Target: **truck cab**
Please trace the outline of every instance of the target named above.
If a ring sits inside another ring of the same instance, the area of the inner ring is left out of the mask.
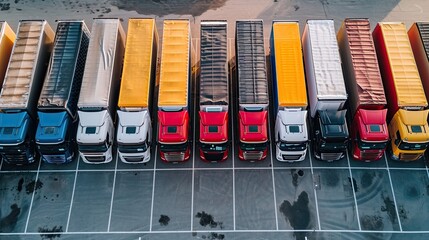
[[[17,112],[13,113],[11,112],[9,113],[0,113],[0,152],[3,158],[3,160],[11,164],[15,164],[20,165],[34,162],[36,158],[35,144],[33,139],[34,133],[34,129],[30,127],[35,123],[26,112]]]
[[[87,111],[78,111],[80,121],[79,122],[77,133],[77,139],[78,147],[82,160],[87,163],[109,163],[112,159],[112,146],[114,134],[114,126],[108,110],[97,110],[91,111],[85,110]]]
[[[328,161],[334,161],[339,160],[345,156],[347,149],[347,144],[349,139],[349,135],[346,120],[346,111],[348,110],[335,111],[317,110],[317,117],[313,123],[314,139],[314,154],[317,159]]]
[[[182,108],[172,108],[164,107],[158,111],[158,119],[159,123],[158,128],[158,140],[161,160],[168,162],[180,162],[188,160],[190,157],[190,147],[188,141],[189,126],[190,122],[188,111]]]
[[[240,160],[256,161],[265,159],[267,157],[268,145],[268,141],[267,122],[268,114],[267,110],[261,107],[254,106],[250,107],[244,107],[244,109],[239,111],[239,123],[240,141],[238,150],[238,155]]]
[[[373,110],[359,109],[356,113],[353,121],[351,127],[351,131],[352,151],[354,159],[364,160],[364,161],[368,162],[375,159],[380,159],[383,155],[389,140],[388,128],[386,121],[387,109],[377,110]]]
[[[305,159],[308,142],[308,132],[306,120],[307,118],[307,111],[300,108],[295,110],[290,108],[278,112],[275,125],[275,132],[278,133],[275,137],[276,149],[276,156],[277,160],[287,162],[291,162],[302,161]]]
[[[222,107],[206,107],[205,110],[199,112],[200,120],[200,156],[203,160],[208,161],[223,161],[227,159],[228,155],[228,112],[222,110]]]
[[[46,162],[51,163],[63,163],[72,161],[76,147],[74,141],[74,135],[76,131],[76,128],[66,111],[61,111],[59,112],[52,112],[48,113],[44,112],[38,112],[39,122],[36,133],[36,140],[38,151]]]
[[[129,163],[138,162],[148,162],[150,159],[150,151],[152,135],[152,126],[150,117],[148,111],[120,111],[119,109],[118,113],[119,121],[117,134],[118,144],[118,154],[122,161]]]
[[[391,153],[394,160],[409,161],[413,161],[418,159],[423,156],[424,153],[429,144],[429,129],[427,121],[429,110],[417,111],[408,111],[403,109],[399,109],[390,122],[391,129],[389,130],[391,141],[387,150]]]

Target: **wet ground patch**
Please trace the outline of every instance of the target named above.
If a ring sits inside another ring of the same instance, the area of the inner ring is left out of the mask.
[[[0,231],[1,233],[5,233],[12,232],[18,220],[19,216],[21,212],[21,208],[19,208],[17,204],[12,204],[10,207],[11,211],[10,212],[7,216],[1,218],[0,221]]]
[[[170,221],[170,217],[166,215],[160,215],[159,221],[157,222],[159,222],[161,226],[166,226],[168,225]]]
[[[43,187],[43,183],[39,180],[36,181],[34,180],[32,181],[26,185],[25,190],[26,188],[26,192],[27,194],[31,194],[36,190],[38,190],[42,188]]]
[[[219,226],[222,230],[223,228],[223,223],[221,222],[214,221],[214,217],[210,214],[207,213],[203,211],[201,212],[199,212],[194,216],[200,219],[199,222],[200,225],[204,227],[209,226],[212,228],[215,228]]]

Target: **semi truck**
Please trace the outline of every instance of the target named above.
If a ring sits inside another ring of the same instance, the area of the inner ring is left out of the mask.
[[[12,30],[8,23],[4,21],[0,21],[0,87],[2,86],[5,75],[10,57],[12,50],[14,42],[16,38],[15,32]]]
[[[318,160],[331,161],[339,160],[346,155],[349,137],[349,133],[346,120],[346,114],[347,110],[344,108],[347,96],[344,79],[342,71],[341,62],[333,20],[308,20],[305,27],[303,35],[303,47],[304,59],[310,108],[313,148],[314,155]]]
[[[154,19],[142,19],[134,18],[128,20],[128,27],[127,40],[125,50],[124,62],[117,110],[118,118],[117,134],[118,154],[122,162],[127,163],[144,163],[149,161],[150,157],[152,137],[152,103],[153,93],[156,77],[157,52],[158,42],[158,36]]]
[[[352,147],[352,155],[355,160],[366,161],[373,161],[381,159],[383,155],[389,139],[388,127],[386,123],[387,105],[376,53],[371,33],[370,23],[368,19],[350,19],[345,19],[337,35],[345,80],[348,96],[349,122]]]
[[[229,139],[228,141],[229,96],[228,59],[227,30],[227,21],[201,21],[200,72],[200,84],[199,113],[200,121],[199,130],[200,156],[202,160],[213,162],[226,160],[228,156]]]
[[[78,111],[79,121],[76,138],[78,146],[79,153],[83,161],[87,163],[109,163],[112,159],[112,148],[114,140],[115,130],[116,110],[119,92],[121,72],[125,46],[125,35],[120,20],[116,18],[97,18],[93,21],[84,72],[78,103]]]
[[[16,39],[13,47],[0,96],[0,153],[6,162],[18,165],[35,162],[37,155],[35,140],[35,135],[38,121],[37,114],[37,102],[39,98],[43,83],[54,39],[54,33],[46,20],[21,20],[19,24]]]
[[[89,32],[83,20],[58,21],[57,29],[55,36],[54,45],[42,90],[37,104],[39,122],[37,128],[35,138],[38,150],[43,160],[49,163],[64,163],[72,161],[76,152],[76,146],[75,139],[78,120],[77,111],[77,103],[81,86],[85,63],[89,40]]]
[[[268,109],[269,105],[268,86],[264,45],[263,20],[240,20],[236,22],[236,55],[237,83],[239,139],[238,154],[240,160],[257,161],[266,159],[268,150]]]
[[[274,21],[272,24],[272,30],[270,40],[270,49],[272,76],[273,98],[273,106],[275,122],[275,133],[276,160],[284,162],[290,162],[303,161],[306,155],[308,140],[307,113],[307,94],[304,71],[301,41],[299,26],[299,22],[295,21]]]
[[[416,64],[406,29],[405,24],[398,22],[382,22],[377,24],[373,32],[373,36],[387,100],[388,108],[387,118],[388,122],[388,129],[391,141],[387,149],[394,160],[407,161],[411,161],[419,159],[423,154],[429,142],[429,130],[427,120],[429,110],[426,109],[428,105],[418,70]]]
[[[164,20],[163,27],[163,35],[161,59],[158,104],[158,146],[161,160],[167,162],[182,162],[190,159],[190,146],[189,142],[190,134],[190,124],[191,120],[189,112],[191,107],[191,55],[192,48],[190,26],[189,20],[172,20]]]

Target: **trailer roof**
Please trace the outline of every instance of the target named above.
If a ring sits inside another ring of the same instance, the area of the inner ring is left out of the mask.
[[[401,23],[387,22],[382,23],[378,23],[381,29],[381,32],[383,36],[392,73],[395,83],[395,88],[399,106],[416,106],[416,104],[426,106],[427,102],[418,70],[416,64],[406,29],[405,24]]]
[[[337,95],[347,96],[342,69],[335,29],[333,20],[308,20],[306,27],[309,34],[314,67],[314,71],[316,79],[316,88],[318,97],[329,96],[339,96]]]
[[[427,57],[429,60],[429,22],[416,22],[416,24],[418,28],[420,35],[421,40],[423,44],[424,49]]]
[[[13,48],[0,97],[0,108],[14,108],[21,109],[27,107],[31,91],[32,83],[34,79],[34,72],[37,65],[37,60],[39,52],[39,46],[45,43],[41,43],[46,28],[48,28],[52,31],[45,20],[27,20],[25,21],[20,21],[16,40]],[[47,34],[51,33],[53,38],[53,32]]]
[[[351,63],[353,67],[355,80],[358,86],[356,89],[360,104],[379,104],[386,105],[386,100],[382,80],[380,72],[376,53],[371,32],[370,23],[368,19],[346,19],[344,22],[345,31],[347,41],[349,48],[345,50],[350,57]]]
[[[266,72],[266,63],[264,47],[264,39],[263,24],[262,20],[244,20],[236,22],[236,42],[237,62],[239,97],[239,104],[269,104],[267,75]]]
[[[139,107],[143,108],[148,107],[150,94],[151,76],[152,69],[156,63],[152,63],[153,46],[156,28],[154,19],[129,19],[123,69],[121,83],[118,105],[120,107]]]
[[[301,41],[300,37],[299,22],[294,22],[280,21],[278,22],[273,22],[272,31],[273,36],[275,63],[274,61],[276,72],[276,77],[277,81],[272,84],[277,84],[279,106],[298,106],[307,107],[307,96],[302,53]]]
[[[78,104],[79,107],[109,107],[110,88],[113,79],[113,70],[115,62],[115,56],[120,25],[120,19],[94,19],[92,26],[85,67]]]
[[[200,79],[200,105],[228,105],[229,99],[228,88],[228,63],[227,32],[227,21],[201,21],[201,30]]]
[[[161,63],[159,88],[158,105],[160,107],[170,107],[187,106],[189,92],[188,94],[190,55],[190,25],[189,20],[164,20]]]
[[[81,43],[82,33],[90,34],[83,20],[79,20],[77,21],[62,21],[58,23],[55,37],[54,46],[49,64],[48,70],[38,103],[38,106],[49,107],[51,106],[56,107],[66,107],[69,100],[75,92],[71,91],[75,74],[75,69],[79,53],[79,47]]]

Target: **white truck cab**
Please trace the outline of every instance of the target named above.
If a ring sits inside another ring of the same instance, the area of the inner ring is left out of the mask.
[[[124,111],[118,110],[119,123],[117,128],[117,132],[118,154],[122,162],[127,163],[147,163],[150,159],[150,150],[152,135],[152,129],[150,116],[147,110],[133,112],[129,111]]]
[[[114,137],[114,125],[111,116],[107,110],[100,111],[78,111],[78,113],[80,120],[77,133],[77,141],[80,155],[83,161],[87,163],[109,163],[112,159],[112,145]]]
[[[307,117],[307,110],[302,110],[300,107],[295,109],[286,109],[279,111],[277,115],[275,128],[276,158],[278,161],[287,162],[293,162],[302,161],[305,159],[308,142]]]

